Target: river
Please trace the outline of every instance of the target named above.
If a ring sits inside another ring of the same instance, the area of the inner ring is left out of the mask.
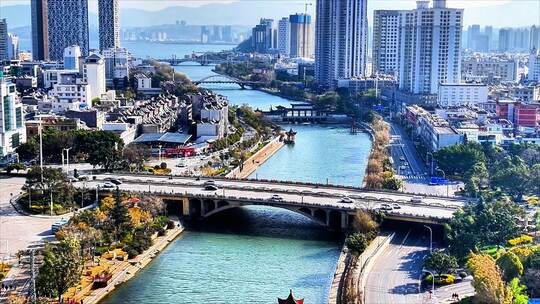
[[[276,303],[276,297],[286,297],[291,288],[298,297],[305,298],[305,304],[321,304],[327,302],[328,294],[340,249],[341,239],[302,216],[288,211],[270,207],[249,207],[227,210],[186,231],[150,264],[133,279],[119,287],[104,303]],[[284,147],[254,173],[251,177],[286,180],[325,182],[361,186],[371,144],[369,137],[364,134],[351,135],[344,126],[292,125],[298,133],[296,145]],[[248,104],[254,108],[267,109],[271,106],[288,105],[291,101],[255,90],[241,90],[234,85],[222,85],[209,88],[227,97],[231,104]],[[175,67],[177,71],[184,73],[194,81],[214,74],[211,66],[184,65]],[[167,53],[160,49],[158,57]],[[196,49],[192,44],[185,49]],[[141,49],[134,54],[142,56]]]

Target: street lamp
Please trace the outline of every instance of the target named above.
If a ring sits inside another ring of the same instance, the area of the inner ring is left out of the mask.
[[[431,175],[433,175],[433,155],[430,151],[426,152],[426,163],[429,167],[430,176]],[[432,156],[430,158],[431,162],[428,162],[428,155]]]
[[[73,148],[71,147],[69,148],[63,148],[62,151],[62,166],[64,166],[64,162],[63,159],[64,155],[64,151],[66,151],[66,172],[68,176],[69,174],[69,150]]]
[[[447,194],[447,198],[449,195],[449,188],[448,181],[446,179],[446,175],[444,171],[438,167],[437,166],[436,170],[442,172],[443,176],[444,181],[445,179]]]
[[[431,254],[432,252],[432,228],[426,225],[422,225],[429,230],[430,234],[430,243],[429,250]]]

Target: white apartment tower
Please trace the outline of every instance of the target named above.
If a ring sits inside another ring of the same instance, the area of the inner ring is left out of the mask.
[[[95,53],[90,55],[85,59],[83,67],[83,81],[87,83],[90,91],[88,95],[90,100],[100,96],[106,92],[105,59],[100,55]]]
[[[367,0],[317,0],[316,9],[315,68],[315,77],[318,84],[321,88],[330,89],[335,87],[338,79],[351,78],[364,75],[366,67],[368,33],[367,18]]]
[[[99,0],[98,4],[99,22],[99,36],[100,50],[120,47],[120,32],[119,9],[119,0]]]
[[[402,11],[396,10],[374,10],[373,33],[373,37],[372,58],[373,62],[372,71],[373,74],[384,74],[397,76],[399,72],[399,49],[401,17]]]
[[[284,17],[278,21],[278,50],[281,55],[289,56],[290,52],[290,24],[289,19],[288,17]]]
[[[532,48],[529,56],[528,69],[528,74],[527,78],[529,81],[533,81],[540,82],[540,53],[539,49],[535,48]]]
[[[23,105],[18,99],[15,85],[5,78],[2,71],[0,71],[0,159],[8,154],[14,152],[15,148],[26,141],[26,131],[24,121]]]
[[[439,83],[460,83],[461,53],[461,36],[463,20],[463,9],[446,8],[446,0],[433,0],[433,7],[429,7],[429,1],[417,1],[417,8],[409,11],[404,11],[401,16],[400,40],[399,44],[400,52],[399,88],[404,91],[415,94],[437,94]]]

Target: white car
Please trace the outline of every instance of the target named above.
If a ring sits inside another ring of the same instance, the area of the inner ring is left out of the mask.
[[[389,204],[384,203],[383,205],[382,203],[380,209],[382,210],[389,211],[393,210],[392,206]]]
[[[393,209],[401,209],[401,206],[397,203],[393,203],[392,205]]]
[[[280,196],[276,194],[275,194],[271,196],[270,200],[275,201],[283,201],[283,198]]]
[[[422,203],[424,198],[421,196],[413,196],[410,201],[413,203]]]
[[[116,187],[116,185],[111,182],[106,182],[100,187],[107,189],[111,189]]]
[[[344,196],[346,197],[342,197],[340,200],[340,202],[345,203],[354,203],[354,199],[353,201],[350,197]]]

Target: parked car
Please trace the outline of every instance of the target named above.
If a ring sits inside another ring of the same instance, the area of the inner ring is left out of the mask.
[[[397,203],[393,203],[392,205],[393,209],[401,209],[401,206]]]
[[[389,211],[393,210],[392,206],[389,204],[384,203],[383,205],[382,203],[380,209],[383,210]]]
[[[403,156],[401,156],[400,159],[400,161],[404,162],[405,161],[405,157]]]
[[[276,194],[275,194],[271,196],[270,200],[275,201],[283,201],[283,198],[280,196]]]
[[[205,187],[207,185],[214,185],[216,184],[214,180],[208,180],[204,182]]]
[[[342,197],[340,200],[340,202],[345,203],[354,203],[354,199],[353,201],[350,197],[344,196],[346,197]]]
[[[413,196],[410,201],[413,203],[422,203],[424,198],[421,196]]]

